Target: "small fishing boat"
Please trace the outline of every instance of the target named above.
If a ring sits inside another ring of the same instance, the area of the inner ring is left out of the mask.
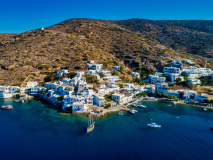
[[[123,116],[125,114],[123,113],[119,113],[117,114]]]
[[[132,109],[131,108],[130,113],[134,114],[138,112],[137,110]]]
[[[161,125],[154,123],[150,123],[152,124],[147,124],[148,127],[155,128],[160,128],[161,126]]]
[[[204,106],[203,111],[207,111],[207,108],[205,107]]]
[[[13,107],[12,105],[8,105],[6,106],[2,106],[2,108],[6,110],[10,110],[14,108]]]
[[[15,100],[15,102],[20,102],[20,100]]]
[[[24,103],[24,100],[21,100],[22,103]]]
[[[138,106],[138,103],[135,103],[131,106],[136,107]]]
[[[138,107],[141,108],[145,108],[147,107],[141,104],[139,104]]]
[[[88,120],[87,134],[89,134],[94,130],[95,126],[95,122],[93,122],[93,118],[90,114],[90,116]]]

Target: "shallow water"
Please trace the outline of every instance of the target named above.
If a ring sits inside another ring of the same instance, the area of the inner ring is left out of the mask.
[[[143,102],[142,104],[147,106],[147,108],[137,108],[138,112],[134,116],[126,111],[124,116],[120,116],[116,113],[101,119],[97,120],[94,132],[88,136],[86,133],[87,121],[86,117],[73,115],[62,115],[54,109],[49,106],[38,101],[32,100],[22,104],[9,99],[4,100],[0,98],[0,105],[12,104],[15,108],[9,111],[0,109],[0,160],[29,160],[45,159],[49,160],[62,159],[148,159],[205,159],[213,159],[213,133],[208,128],[213,125],[213,111],[203,112],[201,108],[192,107],[184,105],[169,106],[165,103],[155,102]],[[163,126],[160,128],[147,128],[147,123],[155,122]]]

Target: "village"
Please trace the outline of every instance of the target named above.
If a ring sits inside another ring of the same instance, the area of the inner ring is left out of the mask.
[[[113,112],[117,112],[121,110],[128,110],[127,106],[129,106],[137,101],[146,100],[156,101],[157,100],[172,103],[185,103],[211,107],[212,103],[208,99],[208,95],[203,93],[199,94],[195,90],[183,88],[175,89],[171,89],[174,84],[179,84],[184,82],[192,87],[200,86],[201,84],[200,77],[212,77],[213,70],[206,68],[198,68],[193,65],[195,63],[191,60],[182,60],[184,61],[176,60],[178,61],[173,61],[165,67],[164,66],[163,72],[156,72],[152,74],[144,76],[137,72],[131,72],[129,76],[132,76],[134,80],[130,83],[123,83],[120,77],[114,73],[120,72],[121,68],[120,66],[113,66],[111,70],[103,70],[103,64],[97,64],[93,61],[89,61],[86,65],[88,69],[86,72],[82,71],[70,73],[67,69],[63,69],[57,72],[54,78],[58,81],[50,82],[46,82],[43,86],[39,86],[37,82],[27,82],[25,87],[11,86],[0,86],[0,98],[10,98],[19,95],[20,98],[25,99],[35,97],[42,99],[56,106],[60,106],[63,112],[78,113],[91,113],[95,115],[103,114]],[[93,86],[95,82],[97,85]]]

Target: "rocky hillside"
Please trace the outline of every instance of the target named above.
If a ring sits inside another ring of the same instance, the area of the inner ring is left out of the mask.
[[[130,26],[125,25],[123,21],[106,21],[87,19],[71,19],[49,27],[42,30],[40,29],[34,30],[19,34],[0,34],[0,64],[1,68],[0,71],[1,75],[0,80],[0,84],[11,84],[23,82],[24,79],[30,75],[30,80],[40,80],[39,75],[57,71],[61,68],[67,68],[70,70],[85,70],[85,63],[89,60],[93,60],[99,63],[103,63],[105,68],[111,69],[112,65],[125,65],[127,71],[140,69],[155,70],[161,70],[164,65],[178,56],[183,57],[188,57],[189,55],[181,51],[177,51],[170,47],[170,39],[165,39],[168,37],[164,37],[164,41],[169,43],[168,44],[158,41],[153,28],[148,30],[150,21],[147,21],[147,27],[142,27],[144,22],[140,22],[141,26],[145,31],[143,32],[134,20]],[[150,36],[153,34],[153,38],[148,36],[147,32],[150,32]],[[201,60],[197,63],[203,63]],[[159,22],[151,22],[155,24]]]
[[[197,55],[201,55],[206,57],[213,58],[213,21],[155,21],[140,19],[128,19],[130,20],[114,21],[114,23],[115,23],[122,27],[135,32],[143,35],[147,38],[157,42],[164,45],[169,46],[176,50],[183,51],[181,52],[186,52]]]

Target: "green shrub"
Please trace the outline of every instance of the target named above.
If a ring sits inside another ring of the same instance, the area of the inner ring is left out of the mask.
[[[57,100],[62,101],[64,99],[64,95],[57,97]]]

